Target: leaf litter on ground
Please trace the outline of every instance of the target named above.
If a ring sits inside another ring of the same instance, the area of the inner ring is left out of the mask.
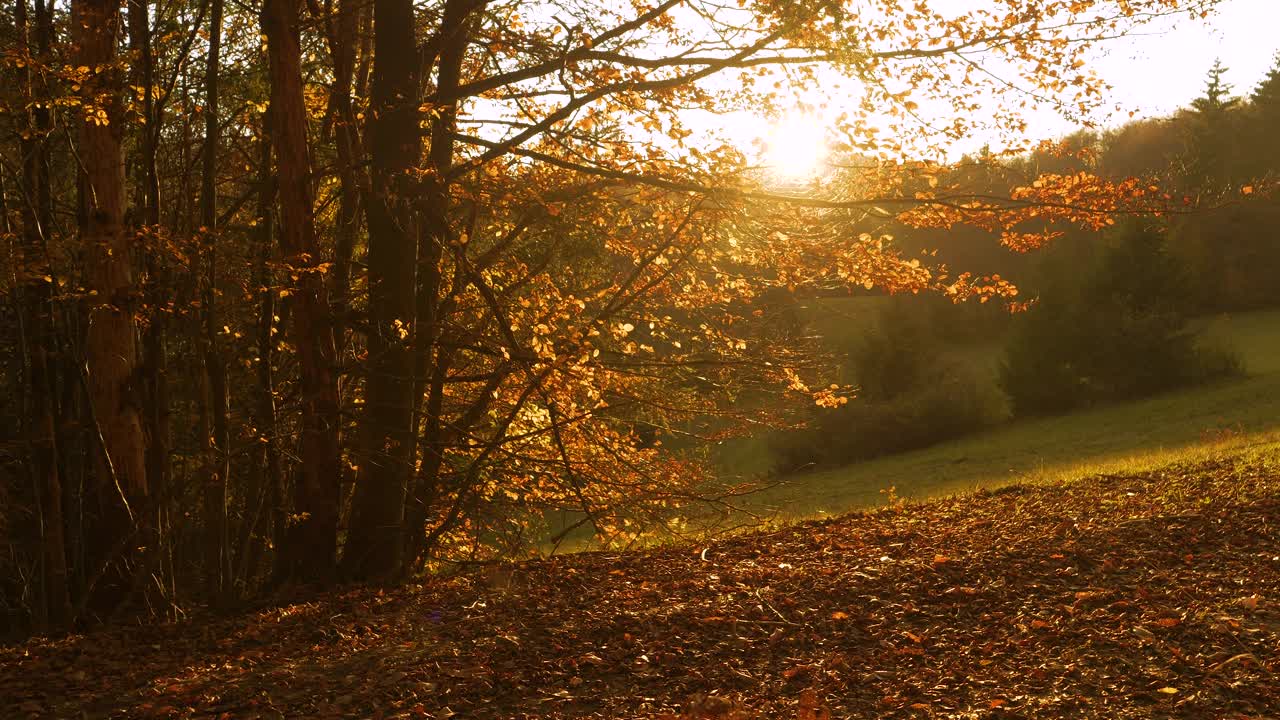
[[[727,539],[713,545],[563,556],[486,569],[394,590],[350,589],[255,612],[158,626],[124,627],[0,647],[0,716],[7,718],[791,718],[1109,718],[1280,718],[1280,472],[1273,457],[1237,456],[1139,474],[1098,476],[1058,485],[1012,487],[915,505],[899,506]]]

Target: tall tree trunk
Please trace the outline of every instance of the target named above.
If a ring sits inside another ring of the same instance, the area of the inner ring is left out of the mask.
[[[374,0],[374,54],[368,135],[371,154],[371,194],[366,205],[369,236],[368,267],[368,357],[364,415],[361,420],[362,454],[353,500],[352,517],[344,557],[344,570],[352,577],[362,579],[387,577],[399,571],[402,561],[404,508],[413,444],[413,358],[409,342],[415,321],[416,220],[413,205],[419,185],[414,176],[421,158],[422,147],[419,120],[420,76],[412,0]]]
[[[152,230],[160,223],[160,195],[156,150],[158,133],[154,92],[155,78],[154,61],[151,43],[152,34],[149,14],[150,0],[128,0],[129,37],[131,49],[135,56],[131,69],[130,84],[143,91],[142,115],[142,126],[139,131],[138,147],[140,154],[135,163],[134,185],[136,194],[135,203],[141,203],[140,224]]]
[[[144,295],[150,311],[150,321],[142,332],[144,401],[144,420],[149,439],[146,462],[148,481],[154,495],[164,495],[168,484],[169,413],[166,344],[166,314],[161,309],[169,300],[157,239],[161,214],[157,150],[160,123],[155,100],[155,74],[148,0],[128,0],[130,46],[136,58],[131,70],[130,85],[143,89],[142,118],[134,176],[135,204],[141,203],[139,231],[144,237],[143,258],[145,272]]]
[[[297,350],[300,369],[301,420],[300,463],[294,489],[294,513],[286,533],[283,562],[284,576],[305,581],[329,581],[333,578],[340,496],[341,445],[333,327],[325,283],[317,267],[321,262],[315,226],[300,59],[298,0],[266,0],[262,13],[262,28],[267,39],[270,68],[272,114],[275,120],[278,191],[280,210],[279,239],[284,258],[299,278],[292,315],[291,339]]]
[[[425,529],[432,499],[440,494],[437,487],[443,463],[441,409],[447,360],[435,351],[440,330],[441,257],[450,240],[449,191],[446,178],[453,162],[457,107],[455,102],[438,109],[432,119],[427,179],[417,200],[422,227],[419,238],[417,299],[418,320],[412,346],[419,374],[415,403],[422,402],[421,389],[425,383],[427,390],[423,444],[424,456],[414,483],[408,516],[408,532],[405,570],[416,564],[424,551]],[[461,68],[470,38],[468,30],[469,14],[478,5],[468,0],[451,0],[446,6],[439,31],[440,51],[436,81],[437,93],[449,98],[461,82]]]
[[[114,608],[129,590],[130,567],[116,559],[130,559],[131,537],[141,519],[136,512],[147,498],[146,449],[136,383],[138,360],[134,312],[135,290],[131,266],[131,236],[125,232],[123,219],[125,179],[122,151],[121,76],[116,67],[116,49],[121,27],[119,5],[113,0],[73,0],[71,4],[76,66],[92,69],[79,91],[83,105],[78,153],[83,172],[80,231],[84,254],[86,286],[90,293],[85,359],[92,428],[101,440],[94,490],[103,513],[96,538],[97,546],[118,557],[99,558],[111,566],[98,585],[99,597],[89,605],[97,609]]]
[[[135,131],[137,135],[133,180],[133,200],[144,273],[141,288],[146,310],[143,314],[148,320],[141,333],[142,357],[140,376],[142,415],[147,438],[146,470],[151,497],[159,499],[167,496],[169,485],[169,407],[166,348],[168,317],[165,307],[171,300],[164,264],[160,255],[160,189],[157,157],[160,121],[155,95],[156,84],[149,0],[128,0],[128,31],[133,60],[130,69],[129,85],[142,91],[142,119]],[[165,515],[169,508],[163,503],[153,503],[148,523],[157,576],[163,590],[163,577],[174,578],[165,561],[166,522]]]
[[[205,133],[203,141],[200,207],[202,234],[205,241],[205,278],[202,302],[204,317],[203,351],[212,431],[205,439],[206,452],[205,493],[206,569],[208,588],[215,597],[223,598],[232,588],[228,510],[230,461],[229,444],[228,397],[225,366],[218,342],[219,322],[217,316],[217,246],[216,209],[217,152],[219,141],[219,93],[220,53],[222,34],[223,0],[209,0],[211,4],[208,51],[205,72]]]
[[[259,324],[257,328],[257,383],[253,422],[257,425],[262,451],[259,461],[264,475],[262,483],[270,516],[271,543],[276,548],[274,576],[282,579],[288,570],[282,549],[286,543],[284,533],[288,512],[284,499],[284,476],[280,468],[279,431],[275,410],[275,339],[276,317],[275,291],[270,263],[275,241],[275,174],[271,166],[273,114],[269,107],[262,117],[262,136],[259,151],[259,177],[257,181],[257,238],[259,257],[257,264],[257,285],[259,289]],[[247,581],[253,570],[253,563],[248,560],[241,576]]]
[[[331,104],[334,119],[334,138],[336,145],[340,183],[340,199],[332,285],[332,299],[335,315],[335,340],[341,354],[345,346],[346,324],[350,306],[351,264],[360,225],[360,192],[363,184],[358,164],[360,142],[352,100],[355,67],[359,7],[356,0],[339,0],[336,22],[332,23],[329,42],[334,65]]]
[[[256,342],[258,356],[257,381],[251,410],[258,441],[258,449],[246,497],[257,502],[244,526],[238,578],[247,587],[254,577],[264,542],[257,538],[263,507],[269,513],[272,544],[278,548],[282,546],[286,512],[284,508],[277,435],[274,370],[276,318],[276,297],[270,264],[274,239],[274,216],[273,205],[275,190],[272,169],[271,114],[269,108],[263,117],[257,197],[257,263],[255,283],[259,289],[259,315]]]
[[[54,359],[57,353],[53,319],[53,281],[48,260],[47,234],[51,217],[46,204],[51,196],[47,143],[48,110],[31,110],[27,119],[28,126],[21,147],[25,191],[21,205],[22,229],[20,267],[22,282],[24,344],[28,378],[28,400],[26,410],[29,461],[39,513],[38,517],[41,553],[41,619],[56,628],[71,619],[61,480],[57,447]],[[15,16],[20,52],[31,53],[30,26],[26,0],[17,0]],[[22,83],[28,107],[42,107],[31,63],[24,64]],[[44,33],[50,29],[42,16],[48,13],[39,0],[36,7],[39,53],[46,56],[49,40]]]

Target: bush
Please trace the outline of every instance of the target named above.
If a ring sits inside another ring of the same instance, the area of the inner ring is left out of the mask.
[[[971,374],[958,367],[951,367],[932,382],[921,385],[888,400],[857,399],[838,409],[817,411],[808,429],[785,434],[775,439],[776,471],[787,472],[835,466],[925,447],[967,434],[998,421],[1002,416],[1002,403],[992,392],[986,391]]]
[[[909,303],[914,298],[889,304],[880,314],[876,328],[863,337],[847,354],[860,389],[859,398],[835,410],[814,410],[807,429],[781,435],[772,442],[779,472],[792,472],[824,466],[833,466],[928,446],[972,432],[1004,417],[1003,400],[968,369],[942,359],[939,344],[922,305]]]
[[[917,298],[894,300],[880,311],[875,326],[850,347],[843,349],[858,385],[860,396],[865,399],[879,401],[890,400],[922,384],[930,373],[937,371],[938,340],[934,337],[929,319],[921,306],[907,303]]]
[[[1191,307],[1187,289],[1191,283],[1180,265],[1166,250],[1162,236],[1150,229],[1129,227],[1104,254],[1084,282],[1055,284],[1045,291],[1037,304],[1020,319],[1010,337],[1000,371],[1000,385],[1009,396],[1016,414],[1031,414],[1064,411],[1101,402],[1139,397],[1240,370],[1238,360],[1223,352],[1200,348],[1188,325]]]
[[[1280,273],[1280,206],[1268,201],[1247,200],[1239,204],[1188,216],[1177,222],[1170,232],[1169,243],[1171,252],[1196,271],[1189,290],[1202,311],[1234,311],[1273,307],[1280,303],[1280,285],[1274,281]]]

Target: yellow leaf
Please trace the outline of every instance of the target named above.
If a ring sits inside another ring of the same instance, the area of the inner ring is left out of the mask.
[[[1163,687],[1158,690],[1159,693],[1170,695],[1176,694],[1180,691],[1176,688],[1172,687]]]

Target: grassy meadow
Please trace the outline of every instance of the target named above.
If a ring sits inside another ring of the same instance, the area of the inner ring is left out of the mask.
[[[1099,407],[1066,415],[1010,421],[951,442],[842,467],[776,478],[778,484],[749,498],[749,510],[782,521],[839,513],[887,502],[891,497],[922,499],[1017,482],[1058,479],[1163,466],[1179,460],[1276,439],[1280,432],[1280,310],[1199,318],[1197,323],[1206,341],[1234,349],[1243,360],[1247,376],[1164,394],[1135,402]],[[828,338],[861,331],[875,314],[874,301],[842,300],[812,308],[814,329]],[[718,453],[726,474],[749,476],[767,472],[772,461],[766,438],[726,443]],[[986,367],[993,385],[1000,352],[998,344],[957,349],[974,367]]]

